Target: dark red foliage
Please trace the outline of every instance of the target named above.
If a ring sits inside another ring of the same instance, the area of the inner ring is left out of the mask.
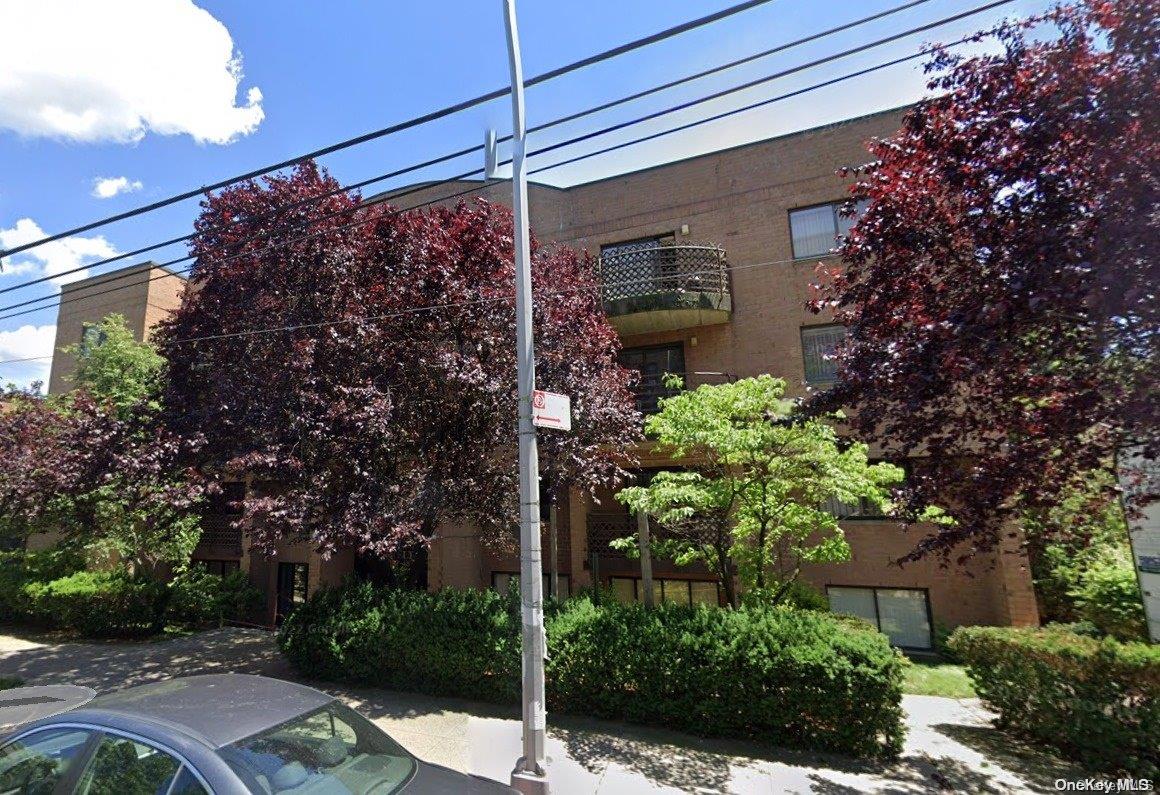
[[[8,524],[5,531],[19,535],[39,530],[50,530],[88,542],[99,540],[102,525],[96,515],[114,503],[125,515],[134,514],[142,524],[139,534],[163,538],[174,519],[197,511],[207,487],[197,473],[182,465],[201,445],[200,433],[181,438],[162,426],[156,413],[143,404],[127,411],[101,402],[80,389],[70,395],[66,404],[26,394],[13,397],[0,414],[0,514]]]
[[[1156,251],[1160,226],[1160,139],[1158,121],[1160,2],[1156,0],[1094,1],[1053,11],[1046,19],[1056,36],[1027,25],[1003,26],[984,37],[1001,45],[998,54],[966,59],[943,55],[931,64],[933,97],[908,112],[898,135],[871,143],[876,162],[860,170],[851,196],[871,203],[842,248],[844,267],[824,276],[815,310],[829,306],[849,331],[839,356],[840,385],[811,403],[814,411],[844,404],[855,408],[854,429],[881,442],[892,455],[928,455],[905,494],[910,509],[933,503],[951,508],[960,524],[923,540],[909,557],[991,547],[1012,511],[1049,505],[1084,472],[1107,466],[1117,445],[1142,443],[1152,459],[1159,453],[1157,383],[1160,336]]]
[[[485,202],[401,213],[384,204],[365,206],[345,195],[278,213],[276,209],[338,187],[334,180],[309,163],[290,174],[232,188],[206,200],[194,244],[193,294],[161,334],[161,349],[171,363],[166,404],[175,427],[208,435],[207,465],[279,484],[247,498],[245,524],[262,548],[284,538],[308,540],[326,554],[345,547],[388,555],[431,539],[440,521],[474,521],[492,538],[510,537],[518,524],[512,222],[508,209]],[[548,484],[586,489],[613,482],[622,474],[615,457],[636,438],[638,422],[629,387],[630,374],[616,363],[617,336],[602,314],[591,260],[573,251],[533,247],[538,387],[572,395],[573,432],[540,434],[541,469]],[[319,217],[344,208],[351,212],[326,221]],[[236,222],[222,233],[215,226],[226,220]]]

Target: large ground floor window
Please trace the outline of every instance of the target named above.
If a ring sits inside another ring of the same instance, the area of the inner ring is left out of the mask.
[[[505,596],[512,587],[518,590],[519,575],[515,573],[503,572],[493,572],[491,576],[493,588]],[[567,598],[570,594],[570,579],[568,574],[560,573],[558,577],[559,587],[559,598]],[[550,574],[546,573],[543,576],[543,593],[546,597],[550,592]]]
[[[204,569],[207,573],[224,576],[240,570],[240,561],[233,559],[213,559],[193,558],[191,561],[191,566],[196,566]]]
[[[681,604],[705,604],[715,606],[720,604],[719,589],[716,581],[706,581],[679,579],[652,578],[653,603],[671,602]],[[626,603],[643,601],[643,584],[640,577],[617,577],[610,577],[610,583],[614,594],[618,601]]]
[[[928,649],[932,647],[931,617],[928,592],[924,589],[871,587],[826,586],[832,612],[852,615],[866,620],[888,636],[892,644],[901,648]]]

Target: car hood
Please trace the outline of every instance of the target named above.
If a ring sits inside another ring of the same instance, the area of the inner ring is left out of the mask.
[[[439,765],[419,761],[415,775],[402,791],[402,795],[443,795],[450,792],[485,795],[504,793],[506,795],[517,791],[512,788],[493,780],[461,773]]]

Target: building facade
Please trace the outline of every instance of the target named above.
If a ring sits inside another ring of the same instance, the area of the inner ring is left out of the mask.
[[[893,110],[566,188],[530,185],[532,231],[541,242],[576,247],[599,257],[605,310],[623,340],[622,362],[642,372],[638,401],[643,411],[655,410],[665,372],[682,374],[689,386],[768,373],[786,380],[791,398],[825,386],[834,376],[827,353],[842,336],[842,328],[804,309],[815,270],[849,222],[836,213],[847,191],[836,169],[866,161],[865,141],[895,133],[903,111]],[[935,561],[893,565],[929,528],[918,526],[906,531],[862,506],[834,505],[853,551],[850,562],[807,567],[802,577],[830,597],[833,607],[875,621],[900,647],[929,648],[937,624],[1035,624],[1038,616],[1026,558],[1013,547],[977,557],[965,569],[943,568]],[[640,564],[610,550],[608,540],[635,532],[627,511],[608,492],[593,496],[557,494],[556,561],[562,592],[600,583],[622,599],[640,599]],[[227,506],[211,521],[195,557],[223,570],[240,566],[269,594],[271,619],[320,586],[374,566],[352,553],[322,560],[310,550],[289,545],[274,558],[259,560],[229,528]],[[427,556],[427,586],[507,587],[518,570],[518,558],[485,549],[470,528],[445,528]],[[654,591],[659,599],[688,602],[717,602],[717,588],[707,571],[659,560],[653,563]],[[96,321],[108,310],[79,301],[61,308],[57,346],[77,341],[83,321]],[[142,330],[181,299],[177,293],[163,297],[140,294]],[[409,192],[403,204],[426,202],[463,189],[454,185]],[[669,464],[644,445],[639,451],[641,476]],[[476,196],[510,203],[510,184],[482,185]],[[60,357],[53,364],[51,387],[59,390],[72,363]],[[71,290],[89,289],[84,281]]]

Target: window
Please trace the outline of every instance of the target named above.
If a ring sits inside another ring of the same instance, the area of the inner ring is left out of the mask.
[[[153,747],[124,738],[111,735],[102,739],[91,761],[81,777],[75,790],[76,795],[153,795],[158,792],[167,793],[181,767],[181,763],[172,756]],[[199,784],[190,790],[188,783],[185,792],[197,793],[200,789]]]
[[[277,573],[277,610],[276,621],[281,622],[296,606],[305,602],[308,595],[308,564],[302,563],[279,563]]]
[[[839,519],[848,518],[861,520],[870,519],[884,519],[888,517],[881,508],[868,498],[860,498],[858,502],[852,503],[843,503],[835,497],[831,497],[823,503],[822,508]],[[904,461],[898,465],[904,470],[904,481],[910,477],[910,461]],[[870,459],[869,464],[882,463],[882,460]]]
[[[0,793],[51,793],[65,777],[74,761],[82,757],[92,736],[90,732],[78,729],[45,729],[10,743],[0,750]]]
[[[240,570],[240,561],[229,559],[218,560],[212,559],[203,559],[195,558],[190,561],[192,566],[200,567],[208,573],[217,575],[223,577],[227,575]]]
[[[358,792],[395,793],[410,779],[416,767],[416,760],[379,728],[349,708],[332,701],[329,705],[223,748],[220,753],[225,762],[240,776],[251,792],[348,793]]]
[[[664,378],[668,374],[685,376],[685,364],[682,343],[668,345],[622,349],[619,360],[623,367],[640,372],[640,379],[635,388],[638,410],[645,414],[657,413],[659,399],[675,394],[675,390],[665,387]]]
[[[892,644],[903,648],[928,649],[932,647],[929,596],[925,589],[872,588],[835,586],[827,586],[827,592],[832,612],[852,615],[866,620],[888,636]]]
[[[86,353],[103,344],[107,338],[107,334],[103,329],[96,325],[90,324],[85,324],[83,328],[80,347],[82,353]]]
[[[492,588],[504,596],[513,588],[518,591],[519,583],[519,574],[503,572],[492,572]],[[558,577],[560,592],[559,598],[567,598],[570,594],[570,575],[559,572]],[[550,591],[550,573],[543,573],[543,595],[548,595]]]
[[[792,210],[789,214],[793,252],[794,258],[801,258],[828,255],[836,246],[838,237],[846,235],[859,216],[864,212],[867,202],[859,201],[855,209],[855,216],[851,218],[841,217],[840,212],[844,202],[836,202]]]
[[[717,581],[703,581],[676,579],[653,578],[652,583],[654,604],[669,602],[688,605],[693,604],[720,605],[720,600]],[[630,603],[636,601],[643,601],[643,583],[641,578],[633,577],[610,577],[610,583],[615,598],[622,603]]]
[[[833,356],[836,348],[845,337],[845,327],[836,324],[822,326],[802,327],[801,332],[805,381],[812,386],[832,383],[836,379],[837,369]]]

